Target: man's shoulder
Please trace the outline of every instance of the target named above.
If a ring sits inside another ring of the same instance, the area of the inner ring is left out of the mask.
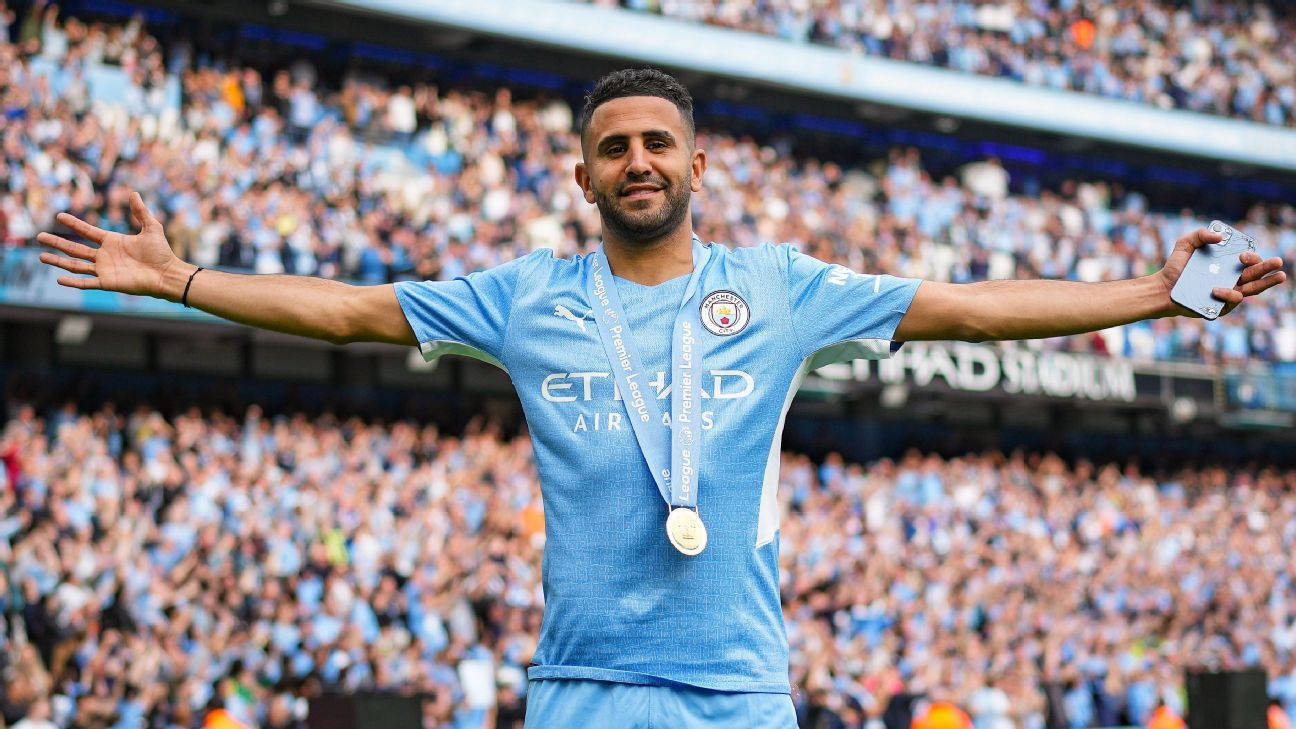
[[[796,249],[787,243],[759,242],[754,244],[728,245],[720,243],[712,243],[719,257],[723,259],[727,266],[757,267],[764,266],[777,266],[782,262],[786,262],[788,258]]]
[[[528,285],[543,286],[550,285],[555,277],[560,277],[580,270],[582,256],[578,255],[568,258],[557,257],[551,248],[540,248],[529,253],[478,272],[478,273],[503,278],[509,278]]]
[[[550,267],[564,260],[556,257],[553,250],[549,248],[538,248],[525,255],[519,256],[509,261],[499,264],[495,269],[512,268],[519,268],[530,269]]]
[[[566,256],[559,255],[551,248],[537,248],[536,250],[516,260],[526,261],[531,266],[547,268],[556,272],[577,271],[581,269],[589,254],[574,254]]]
[[[781,255],[786,255],[790,251],[796,251],[795,247],[788,243],[762,242],[747,244],[736,244],[712,243],[720,253],[728,258],[741,261],[761,259]]]
[[[754,276],[759,281],[769,284],[786,283],[789,267],[798,254],[796,246],[788,243],[761,242],[757,243],[732,247],[716,244],[726,275]]]

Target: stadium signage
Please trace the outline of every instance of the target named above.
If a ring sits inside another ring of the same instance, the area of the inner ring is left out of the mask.
[[[886,384],[910,383],[919,387],[928,387],[938,379],[951,389],[970,392],[1000,391],[1005,393],[1103,401],[1134,401],[1137,395],[1133,364],[1129,361],[1062,352],[1039,352],[1021,349],[1002,350],[988,345],[968,343],[921,342],[907,344],[886,361],[856,360],[848,364],[829,365],[818,370],[817,374],[825,379],[866,381],[873,377]]]

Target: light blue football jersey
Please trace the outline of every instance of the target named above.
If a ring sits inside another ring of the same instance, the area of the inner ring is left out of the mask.
[[[680,684],[725,691],[788,693],[788,650],[779,594],[777,489],[781,434],[791,399],[807,371],[832,361],[889,356],[893,334],[917,290],[919,280],[857,273],[801,254],[787,244],[728,249],[712,243],[713,252],[701,275],[701,462],[697,506],[708,532],[708,546],[698,557],[683,556],[670,545],[664,527],[668,511],[642,455],[617,388],[586,293],[585,278],[590,256],[556,260],[548,249],[447,282],[398,282],[396,295],[427,360],[446,353],[468,354],[501,366],[511,375],[529,425],[543,493],[547,538],[542,568],[546,605],[538,648],[528,675],[533,679],[574,678],[663,685]],[[651,287],[613,277],[636,348],[667,419],[670,411],[670,333],[689,275]]]

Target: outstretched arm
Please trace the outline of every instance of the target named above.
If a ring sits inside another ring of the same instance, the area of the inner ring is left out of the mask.
[[[970,284],[951,284],[924,280],[892,338],[897,341],[946,340],[986,341],[1043,338],[1088,332],[1146,319],[1196,314],[1172,301],[1169,295],[1195,248],[1222,240],[1220,235],[1201,228],[1179,240],[1163,268],[1155,274],[1134,279],[1095,283],[1048,280],[987,281]],[[1254,296],[1285,280],[1282,258],[1262,259],[1255,252],[1245,252],[1240,259],[1245,267],[1234,289],[1214,289],[1213,294],[1225,303],[1225,315],[1249,296]]]
[[[354,286],[341,282],[305,276],[235,274],[205,269],[191,279],[187,304],[218,316],[251,326],[339,343],[375,341],[414,345],[416,340],[399,305],[392,285]],[[197,267],[174,256],[160,224],[150,213],[137,192],[130,196],[132,217],[140,232],[129,236],[102,230],[64,212],[56,220],[100,247],[95,248],[48,233],[40,233],[36,240],[67,255],[42,253],[39,260],[74,274],[86,274],[90,277],[60,276],[57,283],[74,288],[107,290],[149,296],[178,302]]]

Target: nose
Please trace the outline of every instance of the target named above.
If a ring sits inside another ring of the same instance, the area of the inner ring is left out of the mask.
[[[627,174],[631,176],[641,176],[649,174],[652,169],[648,162],[648,156],[644,145],[636,141],[635,143],[631,144],[628,154],[627,167]]]

